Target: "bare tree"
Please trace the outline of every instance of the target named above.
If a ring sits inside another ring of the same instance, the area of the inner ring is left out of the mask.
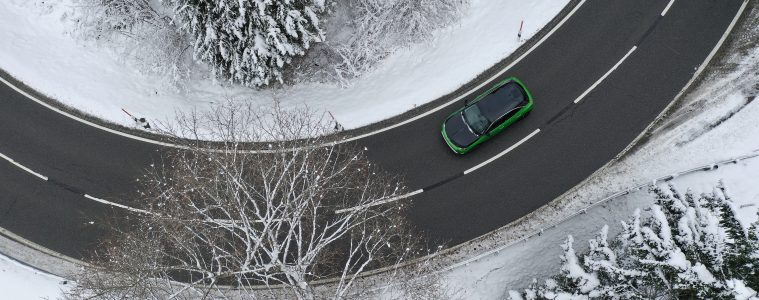
[[[404,193],[405,188],[399,179],[382,172],[354,147],[328,144],[320,137],[330,129],[327,123],[304,110],[289,112],[276,108],[265,116],[252,113],[253,109],[230,105],[206,115],[185,115],[172,131],[179,139],[184,149],[172,151],[165,158],[165,164],[156,164],[143,179],[137,207],[147,212],[130,216],[125,227],[104,243],[89,268],[77,276],[77,287],[71,294],[72,298],[136,299],[255,298],[342,299],[356,295],[354,283],[367,269],[383,265],[396,265],[409,257],[414,249],[402,217],[403,203],[386,201]],[[252,153],[247,147],[249,141],[263,142],[265,153]],[[324,278],[336,278],[315,289],[313,282]],[[200,141],[200,137],[217,139],[216,143]]]

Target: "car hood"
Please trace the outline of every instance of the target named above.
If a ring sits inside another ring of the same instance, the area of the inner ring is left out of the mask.
[[[461,113],[457,113],[448,118],[445,123],[445,128],[446,134],[451,142],[460,147],[467,147],[477,140],[478,136],[470,131],[470,130],[465,122]]]

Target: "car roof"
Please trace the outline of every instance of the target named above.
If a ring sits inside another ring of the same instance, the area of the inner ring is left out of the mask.
[[[520,105],[525,99],[527,97],[523,88],[518,83],[511,81],[497,88],[473,104],[476,105],[480,108],[482,114],[486,116],[490,121],[494,121]]]

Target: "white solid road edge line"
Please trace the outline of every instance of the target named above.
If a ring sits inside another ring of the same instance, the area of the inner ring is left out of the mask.
[[[45,181],[48,181],[48,177],[34,171],[19,163],[7,156],[1,153],[0,152],[0,157],[1,157],[12,164],[21,169]]]
[[[542,130],[537,129],[525,137],[515,144],[511,146],[505,150],[491,158],[463,172],[463,174],[466,175],[473,172],[482,167],[494,161],[504,155],[510,152],[531,138],[537,134]]]
[[[170,147],[177,147],[177,145],[171,144],[133,135],[109,128],[97,124],[78,117],[55,107],[39,99],[17,87],[2,77],[0,75],[0,81],[22,95],[51,110],[69,118],[98,129],[124,137],[148,143]]]
[[[412,122],[427,116],[467,97],[493,80],[502,75],[522,60],[529,54],[538,47],[561,27],[570,17],[576,13],[579,9],[587,0],[581,0],[565,17],[534,45],[513,62],[504,68],[495,75],[462,95],[450,101],[421,114],[396,124],[364,134],[330,143],[325,144],[325,146],[344,143],[357,140],[389,130]],[[14,90],[26,97],[51,110],[82,123],[113,134],[139,141],[163,146],[183,149],[185,147],[178,145],[154,140],[137,136],[116,130],[102,126],[80,118],[48,104],[27,93],[0,76],[0,81]],[[268,153],[272,151],[261,150],[254,150],[250,153]]]
[[[619,61],[608,71],[599,79],[584,92],[573,101],[573,103],[577,104],[602,82],[622,64],[637,48],[637,46],[633,46],[623,58]]]
[[[740,18],[740,17],[748,4],[749,0],[744,0],[738,12],[715,46],[704,61],[701,64],[694,74],[685,86],[680,91],[675,97],[674,99],[680,98],[690,87],[696,80],[703,71],[709,64],[721,47],[730,34]],[[674,102],[673,102],[663,111],[666,112],[669,108]]]
[[[337,214],[345,213],[346,212],[353,211],[366,208],[380,205],[396,201],[414,196],[423,193],[424,189],[420,189],[413,192],[393,197],[370,204],[363,205],[354,207],[337,210],[334,212]]]
[[[666,15],[666,14],[673,4],[674,4],[675,0],[670,0],[670,1],[663,11],[662,11],[661,15],[662,17]]]

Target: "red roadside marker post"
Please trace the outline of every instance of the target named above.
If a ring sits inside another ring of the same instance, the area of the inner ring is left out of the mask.
[[[130,117],[131,117],[138,127],[139,126],[140,126],[146,129],[151,129],[151,127],[149,123],[144,117],[140,118],[138,118],[133,115],[123,108],[121,108],[122,111]]]
[[[138,119],[123,108],[121,108],[122,111],[130,117],[136,122],[138,121]]]

